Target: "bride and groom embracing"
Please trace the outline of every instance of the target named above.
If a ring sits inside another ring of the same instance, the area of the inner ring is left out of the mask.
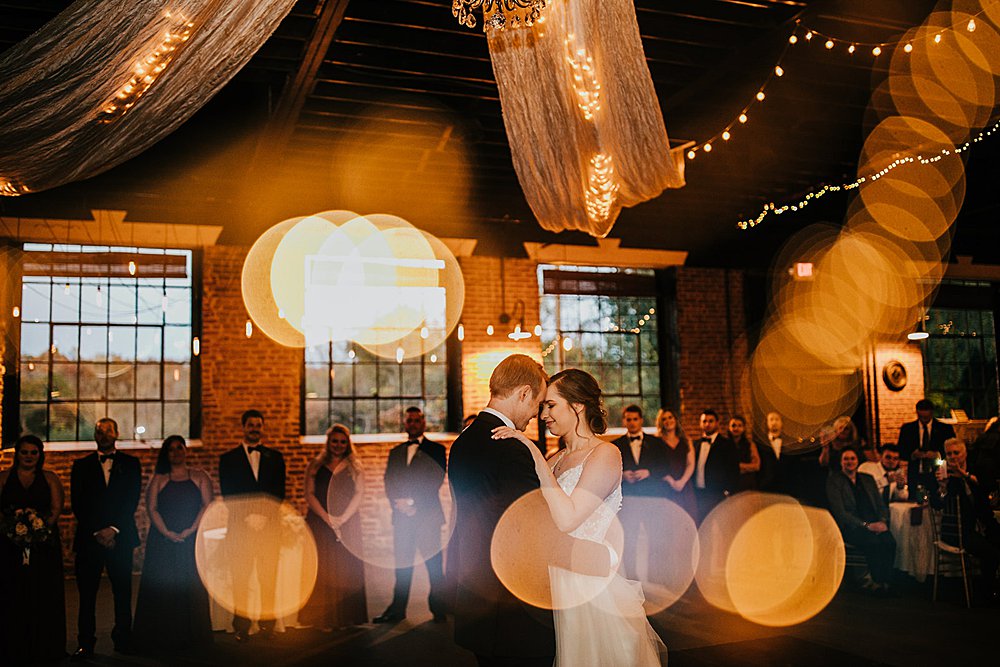
[[[642,610],[642,588],[612,572],[619,556],[605,543],[605,536],[621,504],[622,463],[618,448],[596,436],[607,429],[598,381],[584,371],[569,369],[547,378],[540,364],[525,355],[510,355],[497,366],[490,379],[490,403],[462,433],[451,448],[448,473],[457,508],[456,526],[449,549],[449,575],[455,587],[455,642],[476,654],[480,666],[610,667],[657,666],[666,663],[666,647],[651,628]],[[491,565],[491,539],[502,514],[520,497],[539,488],[562,540],[549,554],[525,554],[525,558],[548,558],[553,601],[572,599],[573,593],[601,588],[578,604],[556,604],[553,612],[520,600],[501,583]],[[522,432],[538,411],[549,432],[563,438],[566,448],[548,460]],[[575,572],[569,567],[570,553],[578,555],[589,550],[592,557],[583,560],[599,564],[594,571]]]

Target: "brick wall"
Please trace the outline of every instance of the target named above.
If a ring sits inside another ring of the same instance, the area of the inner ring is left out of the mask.
[[[740,407],[739,397],[744,394],[744,371],[748,359],[742,271],[683,267],[677,270],[677,303],[680,365],[681,421],[689,437],[700,433],[699,417],[702,410],[712,406],[719,414],[721,420],[728,420]],[[744,415],[749,420],[754,415]]]
[[[915,403],[924,397],[924,384],[922,346],[918,343],[880,343],[875,349],[873,374],[876,388],[880,442],[896,442],[901,424],[915,419]],[[888,362],[896,360],[902,363],[907,372],[907,384],[901,391],[892,391],[886,385],[882,376],[883,369]]]

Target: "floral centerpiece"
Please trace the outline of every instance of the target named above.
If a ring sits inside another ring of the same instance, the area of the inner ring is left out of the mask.
[[[31,508],[20,508],[15,510],[9,516],[5,516],[2,522],[3,534],[23,551],[23,565],[28,565],[30,561],[30,550],[32,545],[48,541],[52,535],[51,529],[37,511]]]

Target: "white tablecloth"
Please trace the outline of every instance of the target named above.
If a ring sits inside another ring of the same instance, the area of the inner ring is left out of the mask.
[[[911,525],[911,509],[917,507],[917,503],[903,502],[892,502],[890,506],[890,530],[896,542],[895,568],[910,574],[919,582],[923,582],[927,576],[934,575],[934,556],[933,531],[929,507],[924,509],[921,526]]]

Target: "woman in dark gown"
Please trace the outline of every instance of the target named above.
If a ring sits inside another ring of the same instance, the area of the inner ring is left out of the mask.
[[[664,479],[668,484],[668,498],[686,511],[693,518],[697,516],[695,495],[690,481],[695,469],[694,449],[672,410],[662,408],[657,415],[657,434],[667,445],[667,474]]]
[[[197,527],[205,508],[212,499],[212,483],[206,472],[186,466],[186,444],[182,436],[174,435],[164,440],[147,493],[147,505],[151,523],[146,548],[136,607],[133,634],[138,650],[150,652],[174,650],[211,643],[212,635],[208,596],[197,571],[195,559],[195,546]]]
[[[327,432],[327,440],[323,451],[306,470],[304,494],[309,505],[306,520],[315,538],[318,555],[318,571],[316,584],[308,603],[299,616],[301,622],[324,630],[341,628],[367,622],[367,611],[363,562],[348,549],[360,550],[362,546],[360,508],[364,490],[362,469],[352,452],[349,429],[336,423]]]
[[[736,446],[738,451],[740,476],[737,488],[738,491],[754,490],[758,487],[757,475],[761,466],[761,460],[756,445],[748,437],[746,431],[746,419],[739,415],[734,415],[729,422],[729,436]]]
[[[49,527],[52,536],[47,542],[31,545],[26,564],[24,550],[4,536],[0,536],[0,659],[2,665],[62,659],[65,655],[66,627],[63,562],[58,522],[63,506],[63,489],[57,475],[43,469],[44,455],[42,440],[34,436],[26,435],[17,440],[12,467],[0,474],[0,513],[6,520],[18,509],[33,508]]]

